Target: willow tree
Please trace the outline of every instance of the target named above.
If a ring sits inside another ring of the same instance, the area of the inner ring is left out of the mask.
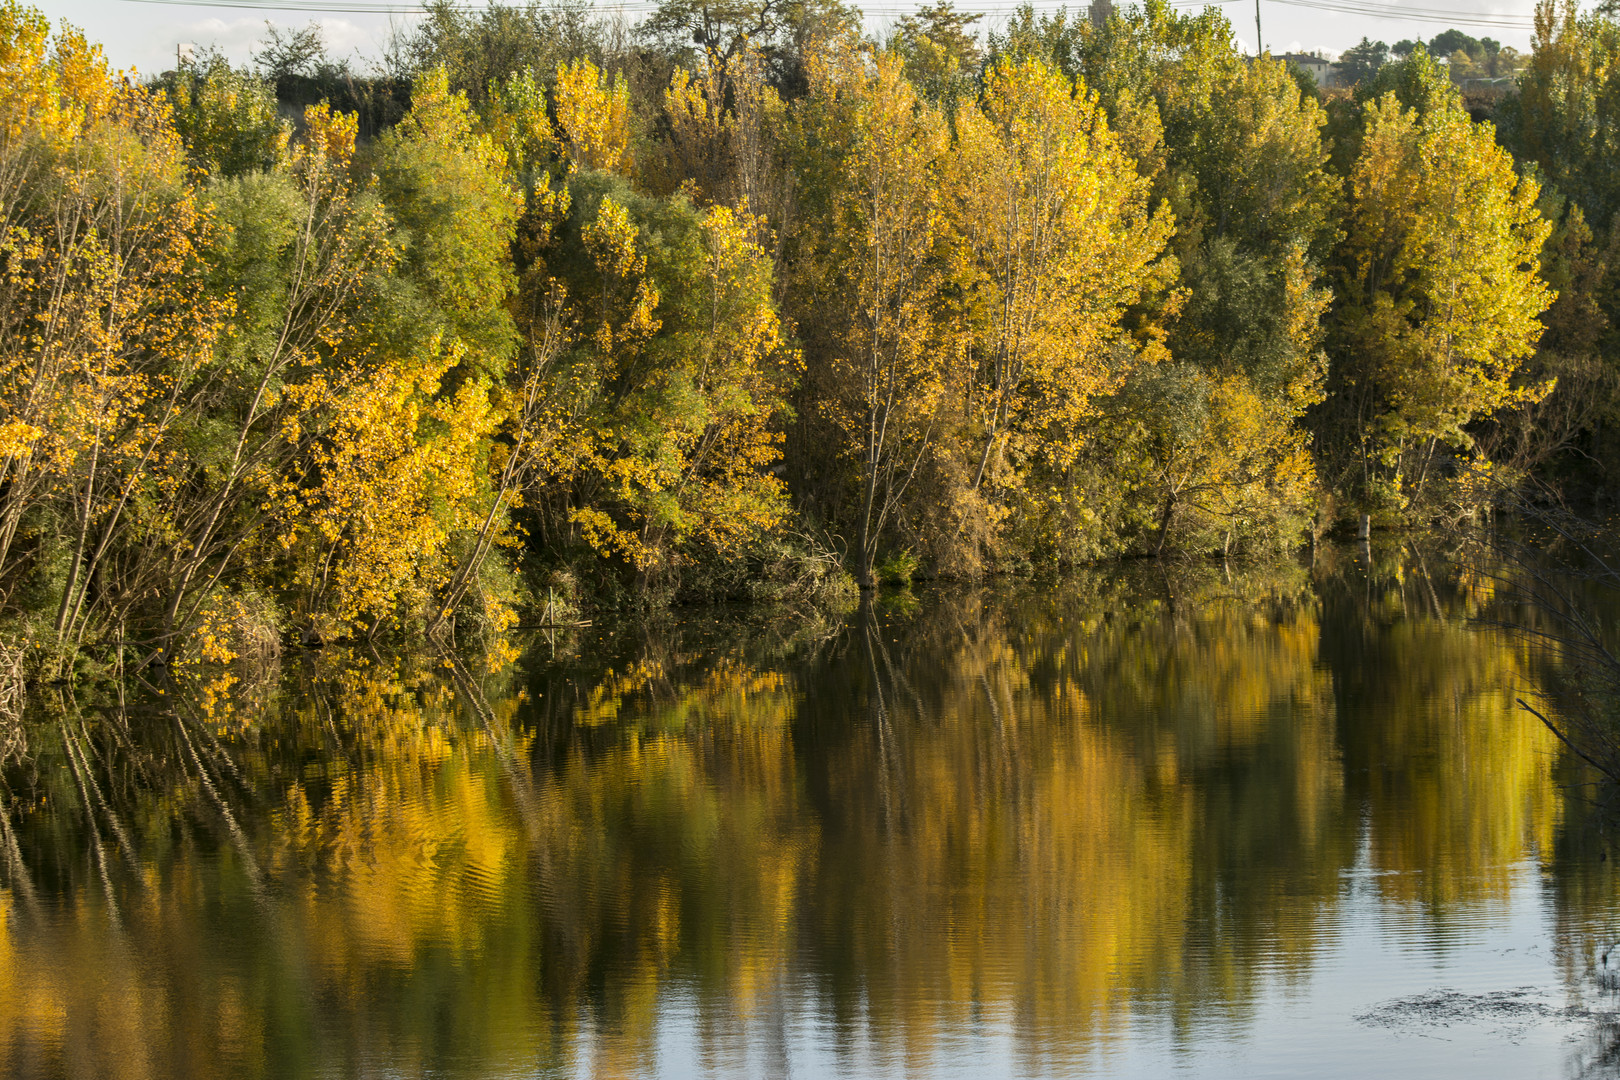
[[[1423,112],[1403,107],[1393,92],[1365,105],[1360,149],[1350,176],[1350,200],[1337,277],[1335,411],[1343,437],[1352,441],[1360,469],[1359,494],[1367,510],[1413,517],[1437,510],[1434,482],[1464,461],[1489,466],[1480,459],[1469,427],[1497,411],[1547,392],[1547,386],[1521,385],[1516,377],[1542,334],[1539,318],[1553,296],[1538,274],[1540,253],[1551,226],[1537,211],[1538,183],[1518,175],[1510,155],[1496,144],[1491,127],[1472,122],[1455,92],[1446,86]]]
[[[175,643],[218,583],[237,579],[249,564],[259,585],[275,587],[275,574],[263,572],[284,554],[267,541],[286,505],[283,501],[314,444],[327,436],[332,404],[356,369],[339,361],[367,348],[362,325],[372,282],[392,271],[398,261],[381,204],[350,178],[357,126],[354,116],[333,115],[324,105],[306,110],[304,136],[283,151],[272,168],[213,181],[208,192],[224,230],[207,255],[207,292],[229,300],[234,311],[217,344],[217,360],[197,389],[209,407],[184,416],[180,430],[203,468],[174,467],[162,486],[173,546],[163,567],[167,581],[163,631]]]

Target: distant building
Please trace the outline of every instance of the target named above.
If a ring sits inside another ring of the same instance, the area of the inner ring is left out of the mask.
[[[1319,86],[1329,86],[1330,76],[1335,66],[1332,62],[1322,57],[1308,54],[1288,53],[1279,58],[1311,74]]]
[[[1093,28],[1099,30],[1104,28],[1108,20],[1113,14],[1115,9],[1112,0],[1092,0],[1089,9],[1089,20]]]

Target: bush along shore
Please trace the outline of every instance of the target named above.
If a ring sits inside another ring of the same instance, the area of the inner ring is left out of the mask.
[[[1155,1],[1096,22],[1024,11],[984,39],[946,2],[864,37],[857,11],[827,0],[715,8],[671,0],[631,29],[574,5],[429,9],[364,73],[325,54],[316,31],[272,32],[248,68],[211,54],[154,78],[114,71],[85,34],[8,0],[0,15],[0,632],[17,677],[67,679],[111,657],[148,666],[330,642],[499,641],[510,627],[687,599],[846,597],[881,580],[1026,571],[1125,555],[1251,555],[1287,551],[1349,521],[1402,528],[1475,519],[1530,478],[1593,499],[1616,469],[1614,287],[1620,147],[1595,114],[1620,79],[1620,27],[1547,3],[1514,91],[1471,109],[1447,64],[1410,42],[1399,62],[1369,63],[1354,89],[1325,91],[1281,60],[1240,56],[1220,13],[1180,14]]]

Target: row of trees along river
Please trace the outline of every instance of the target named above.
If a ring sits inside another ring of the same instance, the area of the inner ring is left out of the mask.
[[[1473,109],[1422,46],[1345,90],[1324,91],[1277,59],[1240,56],[1225,17],[1147,4],[1092,23],[1027,10],[981,40],[947,3],[904,20],[880,42],[835,0],[730,7],[669,0],[637,28],[597,19],[584,7],[435,8],[392,40],[381,68],[363,75],[324,55],[311,34],[274,35],[250,69],[211,56],[153,79],[114,71],[87,37],[11,0],[0,11],[0,595],[7,667],[20,678],[132,663],[221,661],[288,641],[499,637],[522,616],[694,596],[780,597],[925,572],[965,577],[1130,554],[1253,554],[1289,549],[1361,515],[1393,528],[1473,518],[1531,479],[1591,497],[1616,463],[1614,333],[1620,26],[1546,3],[1515,92]]]

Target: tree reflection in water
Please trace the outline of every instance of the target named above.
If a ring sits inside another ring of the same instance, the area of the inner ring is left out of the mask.
[[[823,624],[695,614],[568,642],[500,675],[328,653],[285,670],[273,688],[179,685],[117,703],[58,694],[45,703],[8,763],[0,859],[0,1040],[10,1074],[156,1076],[554,1072],[628,1076],[653,1069],[676,1012],[704,1067],[783,1071],[810,1015],[836,1060],[919,1073],[942,1067],[964,1030],[1004,1031],[1022,1072],[1081,1068],[1155,1025],[1187,1045],[1251,1024],[1273,989],[1308,984],[1322,951],[1344,934],[1347,879],[1369,881],[1375,899],[1433,950],[1466,949],[1471,913],[1505,908],[1524,858],[1540,860],[1565,983],[1579,994],[1611,929],[1615,890],[1589,808],[1560,791],[1580,778],[1544,730],[1514,710],[1514,693],[1540,677],[1522,647],[1466,621],[1490,601],[1487,585],[1428,552],[1324,550],[1314,567],[1143,566],[1081,574],[1054,591],[1029,583],[881,600]]]

